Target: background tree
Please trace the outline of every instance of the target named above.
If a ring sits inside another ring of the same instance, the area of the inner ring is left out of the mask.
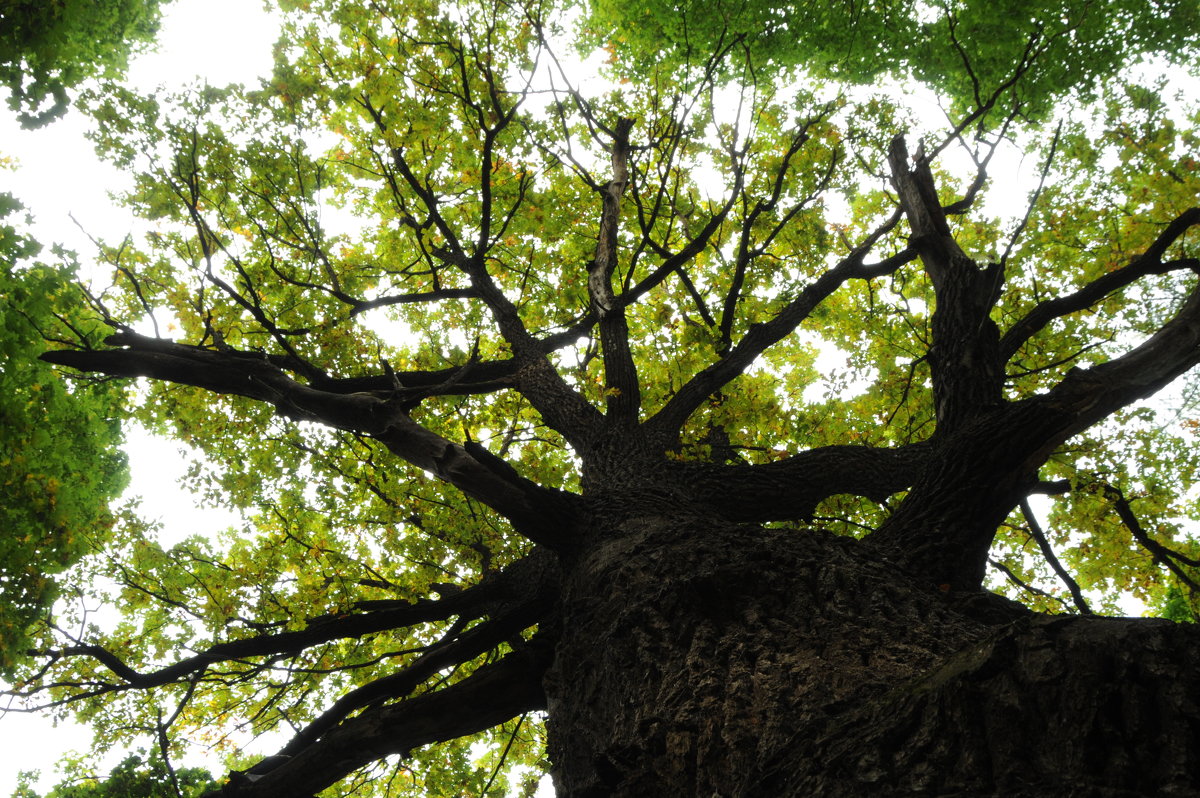
[[[41,248],[15,225],[21,206],[9,196],[0,194],[0,477],[7,498],[0,512],[4,532],[0,537],[0,673],[9,674],[28,646],[31,627],[42,622],[59,592],[54,576],[103,545],[114,522],[109,507],[125,486],[127,477],[118,420],[124,389],[113,383],[61,379],[54,369],[37,359],[49,340],[72,341],[96,332],[97,324],[85,307],[84,296],[73,286],[74,270],[31,262]]]
[[[148,98],[111,86],[89,98],[107,157],[140,175],[128,203],[156,226],[142,240],[103,251],[117,284],[93,291],[93,309],[113,334],[45,354],[46,361],[93,374],[151,378],[137,417],[203,451],[190,479],[203,498],[244,510],[247,528],[196,535],[167,549],[132,518],[76,579],[124,611],[116,629],[91,628],[69,608],[42,635],[17,697],[85,712],[105,740],[197,728],[218,747],[240,732],[288,731],[278,755],[231,774],[227,795],[504,793],[548,763],[561,795],[1154,794],[1200,785],[1194,626],[1089,617],[1129,592],[1178,616],[1180,598],[1194,602],[1200,551],[1183,522],[1194,515],[1193,408],[1165,418],[1137,402],[1185,378],[1200,358],[1194,111],[1159,85],[1112,73],[1113,58],[1080,59],[1087,78],[1056,83],[1061,43],[1094,24],[1017,31],[1011,45],[958,27],[970,8],[884,10],[952,50],[962,72],[920,75],[951,99],[945,119],[925,119],[896,88],[843,86],[832,68],[801,72],[731,22],[707,26],[699,48],[672,50],[656,71],[624,28],[609,42],[613,81],[586,95],[555,55],[557,10],[516,4],[294,2],[269,85]],[[1006,214],[990,204],[989,167],[1016,146],[1039,166],[1025,207]],[[1181,61],[1195,55],[1196,32],[1182,21],[1148,37]],[[983,590],[989,564],[1023,590],[1035,612]],[[1162,23],[1156,6],[1086,7],[1135,24]],[[1061,100],[1075,86],[1092,88],[1096,103]],[[875,40],[862,39],[856,63],[870,64]],[[1054,496],[1047,524],[1029,503]]]
[[[619,67],[631,72],[655,63],[690,64],[725,46],[749,50],[757,68],[801,68],[811,76],[854,84],[869,84],[876,79],[912,77],[938,91],[962,116],[997,99],[1018,104],[1022,116],[1044,121],[1063,97],[1072,94],[1093,99],[1104,80],[1128,65],[1164,55],[1171,59],[1195,45],[1193,32],[1200,21],[1196,4],[1175,0],[1159,3],[1078,0],[1052,6],[1036,0],[1019,0],[1001,6],[976,0],[937,4],[891,0],[875,3],[655,2],[634,7],[616,0],[592,0],[584,30],[586,41],[620,52]],[[1029,62],[1016,81],[1013,67],[1024,59]],[[1000,86],[1005,90],[992,97],[988,94]]]
[[[167,767],[160,758],[149,757],[147,761],[136,755],[130,755],[114,768],[106,778],[73,778],[53,788],[43,797],[26,784],[20,785],[12,798],[197,798],[205,792],[217,786],[210,774],[198,768],[185,768],[177,770]]]
[[[9,91],[8,103],[27,127],[38,127],[65,113],[70,102],[67,91],[89,77],[110,76],[125,69],[130,53],[150,41],[158,26],[160,0],[3,0],[0,4],[0,83]]]
[[[72,286],[75,276],[72,253],[53,251],[61,266],[30,262],[43,248],[21,228],[19,200],[0,192],[0,310],[3,314],[0,346],[0,480],[9,498],[2,511],[5,534],[0,540],[0,674],[8,674],[27,644],[28,628],[47,612],[59,593],[54,576],[87,553],[102,548],[113,523],[109,507],[126,485],[125,460],[117,449],[122,439],[118,420],[124,389],[110,383],[65,382],[35,358],[49,340],[85,340],[96,331],[94,320],[84,315],[83,296]],[[120,0],[45,2],[38,0],[3,0],[0,4],[0,82],[8,91],[7,101],[25,127],[39,127],[64,114],[70,102],[66,91],[88,78],[119,75],[127,65],[129,55],[150,40],[157,28],[159,0]]]

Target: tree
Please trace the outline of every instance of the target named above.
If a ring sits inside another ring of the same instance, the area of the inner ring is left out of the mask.
[[[22,208],[10,195],[0,194],[0,429],[0,482],[7,498],[0,512],[4,533],[0,538],[0,673],[9,674],[29,644],[30,628],[42,622],[59,593],[55,576],[103,544],[113,521],[109,507],[126,485],[125,459],[118,448],[122,438],[118,420],[124,389],[110,382],[63,381],[51,366],[37,360],[50,338],[78,340],[102,329],[86,311],[83,295],[73,288],[73,269],[29,262],[39,253],[39,245],[8,221]]]
[[[161,759],[151,757],[145,763],[139,755],[129,755],[104,778],[74,778],[55,787],[43,798],[197,798],[207,790],[217,787],[210,774],[198,768],[185,768],[178,771],[166,766]],[[20,785],[13,798],[42,798],[29,785]]]
[[[55,575],[104,544],[113,522],[109,506],[126,486],[125,458],[116,450],[122,439],[118,418],[124,391],[111,383],[79,381],[67,384],[36,358],[47,340],[86,340],[97,331],[93,319],[83,314],[83,297],[73,287],[75,270],[70,253],[54,252],[66,265],[29,264],[43,247],[9,219],[23,209],[16,197],[0,192],[0,377],[0,478],[9,499],[0,514],[6,534],[0,541],[0,674],[7,675],[27,647],[29,628],[48,612],[59,593]],[[42,127],[67,111],[68,90],[88,78],[115,75],[125,69],[129,55],[152,37],[157,27],[159,0],[55,1],[3,0],[0,4],[0,84],[8,90],[8,104],[25,127]]]
[[[611,39],[613,81],[591,96],[574,86],[553,45],[566,35],[543,5],[330,2],[292,2],[273,81],[255,90],[205,88],[177,97],[142,98],[112,85],[89,99],[105,154],[141,176],[128,202],[155,225],[142,240],[104,251],[117,285],[93,298],[106,340],[48,351],[45,361],[82,372],[148,380],[139,418],[201,450],[192,481],[205,498],[245,510],[247,529],[195,536],[167,550],[132,519],[116,545],[77,577],[121,604],[125,620],[115,630],[84,629],[68,608],[32,651],[43,660],[13,691],[28,700],[82,708],[105,737],[197,727],[216,745],[237,731],[291,730],[277,755],[231,775],[225,796],[308,796],[336,784],[336,794],[500,794],[547,759],[560,795],[1184,795],[1200,786],[1196,627],[1171,621],[1096,617],[1126,591],[1177,617],[1196,599],[1200,547],[1180,520],[1194,515],[1194,407],[1165,422],[1140,401],[1170,386],[1186,397],[1200,352],[1194,111],[1081,50],[1082,83],[1047,80],[1067,31],[1045,48],[1037,25],[1011,49],[987,48],[984,71],[950,15],[941,18],[971,90],[943,72],[919,76],[954,99],[944,121],[921,118],[893,88],[848,87],[761,54],[743,32],[701,37],[708,55],[652,59]],[[1008,218],[985,203],[1012,175],[987,170],[1018,145],[1039,165],[1024,208]],[[1028,608],[985,589],[989,563],[1025,592]],[[1092,11],[1156,22],[1157,7],[1116,3]],[[1170,58],[1193,57],[1197,32],[1178,26]],[[1063,99],[1086,82],[1096,102]],[[1045,525],[1032,496],[1054,506]]]
[[[68,90],[88,78],[109,75],[125,70],[130,52],[150,41],[158,26],[160,0],[3,0],[0,4],[0,82],[9,92],[8,103],[26,127],[39,127],[62,115],[69,106]]]

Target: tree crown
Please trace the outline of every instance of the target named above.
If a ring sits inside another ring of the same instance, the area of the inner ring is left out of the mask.
[[[102,154],[139,175],[127,202],[147,223],[145,233],[100,252],[114,285],[91,290],[92,309],[112,334],[46,354],[57,365],[122,377],[150,377],[135,417],[200,451],[189,481],[205,499],[242,509],[248,525],[163,545],[145,525],[125,517],[116,545],[81,570],[80,582],[123,607],[118,628],[69,633],[81,620],[66,608],[34,648],[50,665],[28,674],[17,693],[83,707],[106,737],[178,724],[228,732],[233,724],[297,730],[280,767],[395,794],[500,790],[538,766],[537,691],[514,674],[535,671],[553,637],[556,570],[637,516],[687,512],[735,523],[816,524],[877,546],[938,590],[978,589],[988,560],[1039,610],[1110,610],[1123,592],[1178,614],[1181,596],[1195,604],[1197,545],[1179,520],[1194,515],[1191,407],[1170,423],[1137,401],[1181,379],[1197,360],[1195,111],[1118,69],[1132,54],[1194,55],[1197,28],[1145,2],[1033,7],[1012,26],[983,4],[862,10],[853,27],[808,8],[702,5],[631,20],[613,4],[595,3],[585,26],[606,30],[610,81],[595,95],[576,87],[553,8],[519,4],[292,2],[268,83],[145,98],[114,84],[86,96]],[[449,718],[390,739],[405,758],[389,779],[382,764],[348,775],[366,725],[392,718]],[[1011,181],[988,171],[1019,149],[1035,167],[1024,206],[1001,211],[987,201]],[[909,71],[947,99],[945,118],[931,119],[894,87],[868,81]],[[1058,496],[1044,531],[1026,499],[1038,493]],[[915,533],[958,535],[951,547],[914,539]],[[953,525],[933,512],[958,507]]]

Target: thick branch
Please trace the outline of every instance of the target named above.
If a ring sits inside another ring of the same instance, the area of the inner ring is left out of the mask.
[[[507,517],[522,534],[547,545],[562,545],[566,540],[570,514],[567,495],[544,489],[491,459],[473,453],[414,422],[397,402],[368,394],[343,394],[320,390],[296,381],[266,360],[199,348],[125,332],[110,336],[105,343],[126,347],[112,350],[62,350],[45,353],[43,360],[81,370],[125,377],[147,377],[268,402],[284,416],[369,435],[383,442],[391,452],[412,464],[434,474]]]
[[[1174,317],[1142,344],[1119,357],[1087,369],[1072,368],[1057,387],[1040,399],[1053,409],[1070,413],[1074,417],[1065,432],[1066,438],[1079,432],[1129,404],[1150,396],[1192,368],[1200,362],[1200,284],[1194,288]]]
[[[601,220],[594,257],[588,268],[588,289],[592,311],[599,319],[600,337],[604,355],[608,415],[619,424],[628,425],[635,423],[640,405],[640,391],[637,372],[630,350],[624,307],[617,302],[612,289],[612,278],[617,263],[618,233],[621,199],[629,183],[629,133],[633,124],[633,119],[620,118],[615,126],[611,148],[613,179],[603,187]]]
[[[553,594],[546,592],[503,612],[448,641],[433,646],[403,669],[363,685],[343,695],[288,743],[280,752],[289,755],[298,754],[355,711],[380,701],[406,697],[439,671],[464,664],[509,640],[517,639],[520,633],[542,621],[554,598]]]
[[[998,352],[998,332],[989,315],[1003,284],[1003,266],[994,263],[983,271],[965,254],[952,237],[945,213],[938,198],[929,162],[920,148],[909,166],[909,159],[903,136],[897,136],[892,142],[889,157],[893,180],[912,231],[911,243],[918,252],[935,290],[936,308],[931,323],[933,340],[928,354],[939,429],[947,429],[962,423],[969,415],[1000,403],[1004,376]]]
[[[1127,405],[1151,395],[1200,362],[1200,291],[1197,287],[1170,321],[1148,340],[1122,356],[1086,370],[1072,369],[1058,386],[1047,393],[974,415],[964,425],[937,439],[925,471],[895,513],[867,541],[933,584],[948,584],[957,589],[976,589],[982,580],[987,553],[997,527],[1036,481],[1037,470],[1063,442]]]
[[[834,495],[845,494],[862,496],[877,502],[911,486],[922,472],[930,447],[926,442],[893,449],[858,446],[831,446],[810,450],[777,462],[748,466],[719,466],[691,463],[673,463],[672,468],[704,503],[729,520],[758,523],[810,518],[819,502]]]
[[[297,756],[279,759],[280,764],[251,780],[242,777],[232,781],[222,791],[208,794],[205,798],[302,798],[329,787],[357,769],[390,755],[406,756],[420,746],[454,739],[486,730],[526,712],[545,708],[545,695],[540,681],[552,655],[549,643],[535,639],[496,663],[483,667],[464,680],[446,688],[397,703],[372,708],[345,722]]]
[[[340,639],[358,638],[382,631],[442,620],[457,616],[461,619],[475,618],[489,611],[488,607],[502,602],[518,605],[536,596],[544,603],[556,589],[557,573],[553,556],[548,551],[539,549],[499,572],[490,575],[477,585],[436,600],[424,599],[358,614],[343,613],[312,618],[305,629],[257,636],[213,645],[196,655],[150,673],[140,673],[101,646],[81,645],[45,653],[53,657],[91,656],[127,683],[122,688],[147,689],[175,682],[203,671],[213,664],[259,657],[294,655],[314,646]]]
[[[1200,269],[1200,260],[1193,258],[1163,262],[1162,258],[1168,248],[1193,226],[1200,224],[1200,206],[1189,209],[1174,219],[1147,250],[1124,267],[1105,274],[1071,294],[1040,302],[1006,332],[1000,342],[1000,355],[1005,362],[1014,356],[1023,344],[1053,320],[1089,308],[1113,293],[1148,275],[1162,274],[1186,268],[1196,270]]]
[[[516,376],[521,370],[521,362],[514,357],[505,360],[487,361],[472,361],[462,365],[431,371],[399,371],[360,377],[323,377],[310,380],[311,387],[342,394],[369,392],[387,395],[405,405],[426,398],[436,396],[482,394],[518,386]],[[538,340],[538,349],[544,354],[559,350],[578,341],[596,322],[595,316],[590,314],[566,329]],[[291,371],[291,359],[268,357],[272,361]]]

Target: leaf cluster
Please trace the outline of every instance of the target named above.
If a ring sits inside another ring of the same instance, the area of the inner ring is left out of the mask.
[[[131,53],[150,42],[158,26],[160,0],[57,0],[51,3],[40,0],[4,0],[0,5],[0,84],[8,90],[7,102],[26,127],[41,127],[66,112],[69,102],[67,91],[88,78],[115,74],[125,68]]]
[[[27,646],[29,630],[47,613],[59,590],[54,576],[106,543],[113,522],[107,506],[124,489],[127,478],[124,455],[118,449],[122,439],[119,421],[125,389],[112,382],[68,381],[37,359],[49,340],[91,340],[97,327],[83,296],[74,285],[75,269],[28,262],[40,247],[8,220],[19,212],[17,203],[6,195],[0,198],[0,395],[0,483],[7,498],[0,511],[4,534],[0,538],[0,671],[9,673]]]

